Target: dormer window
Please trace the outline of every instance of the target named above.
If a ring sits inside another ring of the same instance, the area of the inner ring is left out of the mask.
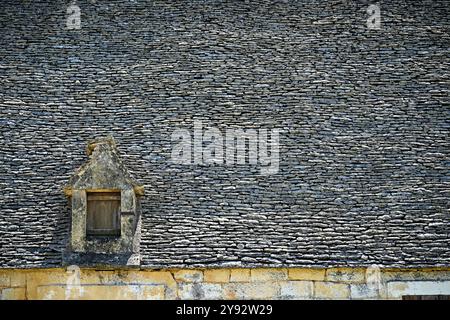
[[[120,236],[120,218],[121,196],[120,192],[108,191],[110,192],[91,192],[87,191],[87,210],[86,233],[87,236]]]
[[[143,186],[139,185],[131,176],[121,159],[113,137],[109,137],[95,140],[88,144],[87,151],[90,160],[80,167],[70,179],[65,189],[66,195],[70,198],[71,210],[71,228],[69,245],[63,259],[65,264],[89,265],[90,266],[98,264],[103,266],[108,264],[131,265],[139,265],[140,261],[139,247],[141,222],[140,207],[140,198],[144,192]]]

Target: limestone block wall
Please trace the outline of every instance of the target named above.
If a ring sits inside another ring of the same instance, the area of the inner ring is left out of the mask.
[[[339,268],[317,269],[296,268],[244,269],[182,269],[152,270],[118,269],[110,270],[78,269],[77,267],[62,268],[44,269],[0,269],[0,299],[184,299],[400,299],[404,295],[450,295],[450,268],[424,269],[387,269],[377,270],[361,268]]]

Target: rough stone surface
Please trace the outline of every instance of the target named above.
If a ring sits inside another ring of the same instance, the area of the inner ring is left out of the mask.
[[[226,299],[247,299],[251,300],[258,299],[273,299],[279,297],[280,288],[280,284],[275,281],[266,281],[262,282],[240,283],[234,283],[224,284],[225,296]]]
[[[314,294],[315,298],[322,299],[350,299],[350,290],[349,285],[341,283],[329,282],[314,282]]]
[[[380,297],[380,291],[378,287],[372,285],[362,284],[350,284],[350,295],[351,299],[379,299]]]
[[[324,269],[311,269],[297,268],[293,268],[288,270],[288,278],[291,280],[316,280],[321,281],[325,280],[325,274],[326,270]]]
[[[312,298],[313,294],[313,281],[288,281],[286,282],[280,282],[280,299],[308,299]]]
[[[87,145],[89,160],[73,174],[64,190],[71,200],[71,236],[70,245],[64,253],[63,260],[64,265],[76,264],[81,265],[94,265],[98,264],[109,265],[117,264],[122,265],[140,265],[140,259],[139,250],[141,221],[140,208],[135,192],[135,188],[143,189],[130,176],[118,153],[116,143],[112,137],[97,138]],[[94,190],[119,190],[121,203],[120,216],[120,237],[87,237],[86,231],[88,192]],[[121,255],[124,259],[117,259]]]
[[[164,299],[164,286],[158,285],[138,285],[129,284],[125,285],[115,285],[103,286],[99,285],[83,286],[80,290],[71,288],[69,291],[65,285],[41,286],[37,288],[38,297],[43,300],[64,300],[68,299],[73,300],[151,300],[160,300]]]
[[[184,283],[179,285],[178,297],[181,299],[191,300],[198,299],[223,299],[223,288],[220,284],[208,283]]]
[[[248,275],[237,278],[238,282],[216,282],[217,278],[213,277],[210,269],[193,270],[189,269],[157,271],[145,269],[141,270],[116,268],[111,270],[79,269],[77,278],[69,269],[53,268],[51,269],[7,269],[1,271],[0,299],[65,299],[207,299],[400,299],[405,295],[426,295],[431,294],[450,295],[450,269],[403,271],[389,271],[389,276],[382,270],[379,283],[372,280],[365,283],[329,282],[317,280],[317,274],[309,273],[307,268],[302,274],[305,280],[276,280],[268,269],[261,269],[260,274],[267,273],[266,280],[252,281],[247,269],[242,269],[242,275]],[[218,276],[222,272],[238,275],[238,269],[214,269]],[[394,280],[396,279],[415,279],[413,280]],[[278,271],[286,272],[285,268]],[[307,278],[308,273],[312,278]],[[421,272],[419,277],[417,272]]]
[[[179,281],[188,282],[199,282],[203,281],[203,275],[202,271],[196,270],[178,270],[180,271],[175,271],[174,274],[175,280]]]
[[[26,274],[22,273],[13,273],[10,278],[10,282],[9,286],[14,287],[22,287],[26,286]],[[1,279],[0,282],[0,286],[2,286],[1,283]]]
[[[366,269],[362,268],[333,268],[326,270],[325,281],[337,282],[360,283],[364,282],[365,280]]]
[[[9,287],[11,283],[10,276],[8,273],[4,272],[0,272],[0,287]]]
[[[26,298],[26,292],[25,288],[5,288],[7,289],[0,290],[0,300],[25,300]]]
[[[230,270],[226,269],[214,269],[210,270],[205,270],[204,273],[204,280],[205,282],[220,283],[226,283],[230,281]]]
[[[59,267],[69,236],[70,207],[61,191],[71,174],[85,162],[85,143],[93,138],[112,134],[131,174],[150,190],[142,200],[141,266],[150,268],[219,267],[322,267],[379,265],[393,267],[450,266],[448,209],[449,187],[448,160],[450,147],[448,117],[449,42],[449,0],[425,1],[413,5],[404,1],[381,1],[382,30],[367,30],[367,4],[359,1],[118,1],[76,1],[81,10],[81,30],[66,30],[67,4],[59,1],[22,1],[2,0],[0,48],[0,267]],[[194,117],[202,120],[205,125],[222,129],[226,127],[280,129],[280,173],[261,177],[257,165],[222,166],[181,165],[170,162],[172,147],[171,135],[177,127],[192,131]]]
[[[230,282],[250,282],[251,280],[250,269],[231,269],[230,272]]]
[[[389,298],[398,298],[404,295],[450,295],[450,281],[403,281],[395,281],[388,283],[388,289]]]
[[[286,280],[287,278],[287,269],[252,269],[251,272],[251,280],[254,281],[263,281],[282,280]]]

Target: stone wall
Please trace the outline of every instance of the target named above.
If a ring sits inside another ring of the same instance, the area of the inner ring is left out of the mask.
[[[443,294],[450,295],[450,268],[400,270],[402,269],[384,269],[377,273],[375,269],[355,268],[339,268],[317,269],[296,268],[246,269],[184,269],[162,270],[136,270],[130,269],[116,270],[72,269],[54,268],[56,269],[5,269],[0,271],[0,299],[400,299],[404,295],[434,295]]]

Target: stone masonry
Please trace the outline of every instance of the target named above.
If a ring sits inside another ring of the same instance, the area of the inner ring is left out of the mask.
[[[380,30],[367,30],[367,2],[358,1],[82,1],[76,1],[81,11],[81,29],[66,29],[67,9],[71,1],[2,1],[0,47],[0,268],[59,268],[69,240],[70,206],[61,191],[72,173],[86,161],[84,150],[87,140],[112,134],[131,174],[145,185],[146,197],[142,199],[141,268],[208,268],[303,267],[312,268],[381,266],[395,268],[450,267],[449,233],[449,84],[450,4],[449,0],[412,2],[404,1],[379,1],[382,21]],[[194,119],[201,119],[206,127],[281,129],[279,173],[261,177],[258,166],[177,165],[170,161],[172,147],[171,134],[177,127],[192,130]],[[273,289],[273,295],[287,294],[301,287],[307,293],[312,283],[286,283],[286,287]],[[198,291],[222,295],[222,284],[213,284]],[[187,283],[179,292],[190,296],[193,284]],[[344,284],[340,294],[351,294],[352,286]],[[314,285],[317,294],[325,289],[318,283]]]
[[[433,295],[450,295],[450,270],[446,268],[405,270],[381,270],[379,284],[374,284],[368,276],[367,270],[363,268],[332,268],[328,269],[282,268],[273,269],[179,269],[157,270],[119,270],[115,269],[98,271],[91,269],[81,269],[79,273],[80,277],[77,283],[70,281],[71,273],[63,269],[21,270],[0,270],[0,299],[149,299],[153,300],[166,299],[311,299],[400,299],[404,295],[424,294]]]

